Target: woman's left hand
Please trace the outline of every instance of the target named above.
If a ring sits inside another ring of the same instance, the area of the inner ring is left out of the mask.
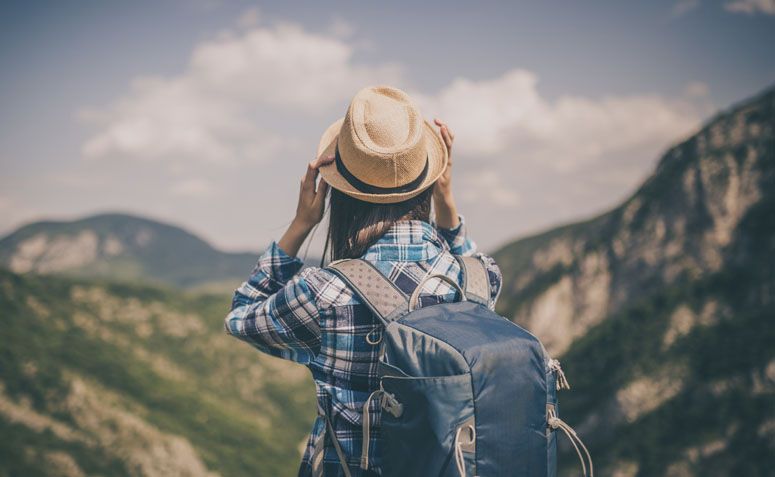
[[[452,182],[452,147],[455,136],[444,121],[437,118],[433,121],[439,128],[440,133],[448,153],[448,161],[444,171],[434,186],[434,197],[437,201],[446,199],[452,197],[451,180]]]
[[[433,194],[434,207],[436,214],[436,224],[440,227],[448,229],[453,229],[459,225],[459,219],[452,191],[452,146],[455,137],[446,123],[437,118],[434,121],[438,127],[448,153],[448,160],[446,168],[434,185]]]

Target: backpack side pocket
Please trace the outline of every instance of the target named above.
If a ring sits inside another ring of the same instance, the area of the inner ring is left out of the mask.
[[[382,417],[383,451],[382,462],[383,476],[390,477],[458,476],[456,461],[456,436],[460,440],[459,427],[473,422],[474,414],[473,394],[470,373],[460,375],[423,378],[385,376],[382,380],[383,389],[387,398],[396,400],[392,405],[400,404],[401,413],[392,413],[383,408]],[[475,460],[475,443],[468,443],[462,458],[470,470]]]

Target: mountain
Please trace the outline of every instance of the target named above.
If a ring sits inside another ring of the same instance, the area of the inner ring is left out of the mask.
[[[573,390],[560,392],[560,412],[591,448],[598,476],[685,476],[770,475],[775,447],[775,209],[775,88],[716,116],[694,136],[668,150],[649,179],[623,204],[600,216],[513,242],[494,254],[505,277],[498,311],[536,333],[562,362]],[[243,279],[257,257],[250,254],[225,254],[178,227],[126,215],[107,214],[70,222],[41,222],[20,228],[0,242],[0,436],[0,468],[0,476],[103,475],[193,476],[294,475],[300,447],[314,416],[314,389],[306,369],[260,354],[222,333],[222,320],[229,306],[229,295],[201,292],[220,281],[233,287]],[[561,438],[561,475],[578,475],[576,456]]]
[[[306,368],[266,356],[226,335],[221,327],[230,302],[227,295],[191,294],[170,289],[51,276],[14,273],[0,270],[0,309],[3,313],[0,334],[0,476],[173,476],[204,477],[254,475],[259,476],[295,475],[302,446],[314,417],[314,387]]]
[[[23,226],[0,240],[0,266],[16,272],[56,273],[86,277],[96,277],[189,287],[233,288],[247,276],[259,255],[247,253],[228,253],[217,250],[198,237],[178,227],[131,215],[113,213],[97,215],[73,221],[42,221]]]
[[[589,442],[599,475],[634,476],[668,475],[680,476],[770,475],[775,445],[775,191],[775,87],[713,118],[694,136],[668,150],[649,179],[623,204],[600,216],[519,240],[494,253],[505,277],[499,311],[534,332],[562,362],[573,389],[560,395],[561,414]],[[566,447],[561,461],[567,475],[573,475],[576,456]]]

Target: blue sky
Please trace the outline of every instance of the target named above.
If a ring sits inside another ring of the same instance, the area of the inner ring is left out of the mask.
[[[517,236],[603,211],[627,196],[652,169],[660,153],[716,112],[775,83],[775,1],[763,0],[616,2],[264,2],[201,0],[167,2],[4,2],[0,15],[0,234],[38,218],[72,218],[100,211],[121,210],[179,223],[225,249],[257,249],[280,234],[294,211],[297,178],[313,155],[321,131],[344,112],[351,96],[362,86],[377,83],[395,84],[413,94],[427,117],[443,116],[457,132],[455,191],[475,238],[488,250]]]

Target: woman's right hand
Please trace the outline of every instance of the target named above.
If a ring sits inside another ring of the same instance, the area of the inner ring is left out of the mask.
[[[320,167],[334,161],[334,155],[320,157],[309,163],[305,175],[301,178],[296,214],[289,227],[278,243],[279,247],[287,254],[291,256],[296,256],[300,248],[310,231],[321,221],[324,214],[325,200],[329,185],[324,180],[320,181],[316,189],[316,180],[318,176]]]
[[[305,174],[301,179],[296,214],[294,221],[301,225],[310,229],[316,225],[321,221],[324,214],[325,199],[328,189],[328,184],[322,179],[316,187],[316,180],[319,173],[319,168],[330,163],[334,160],[334,155],[322,156],[309,163]]]

